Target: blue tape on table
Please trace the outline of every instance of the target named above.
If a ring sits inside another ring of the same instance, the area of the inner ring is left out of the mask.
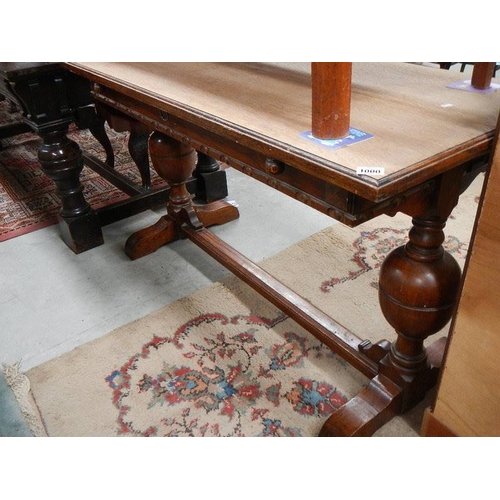
[[[350,128],[349,133],[346,137],[339,139],[320,139],[313,136],[311,131],[303,132],[300,136],[309,140],[313,142],[321,145],[329,149],[336,149],[352,145],[371,138],[374,136],[372,135],[354,128]]]

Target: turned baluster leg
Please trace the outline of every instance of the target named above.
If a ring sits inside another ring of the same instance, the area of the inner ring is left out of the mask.
[[[60,199],[62,205],[59,215],[59,220],[62,237],[64,241],[76,254],[95,247],[103,243],[103,236],[97,215],[84,198],[83,187],[80,182],[79,177],[83,167],[83,159],[82,152],[77,143],[69,139],[66,134],[68,128],[66,124],[63,128],[39,130],[39,134],[42,139],[42,144],[39,149],[38,156],[42,169],[55,183],[57,188],[56,192]]]
[[[130,236],[126,243],[125,251],[129,258],[134,259],[150,254],[165,244],[180,238],[180,228],[181,224],[187,224],[196,229],[215,224],[221,224],[236,219],[239,215],[238,210],[233,206],[221,201],[214,202],[203,206],[194,206],[186,184],[195,169],[197,162],[197,153],[193,148],[159,132],[154,132],[149,139],[149,148],[152,164],[159,176],[171,185],[167,205],[167,215],[163,217],[154,225],[139,231]]]
[[[167,203],[167,215],[162,217],[156,224],[141,230],[131,235],[126,242],[125,249],[127,256],[133,260],[152,253],[162,246],[179,238],[177,219],[183,217],[183,209],[192,213],[191,196],[187,190],[186,183],[195,168],[197,160],[196,150],[158,132],[154,132],[149,138],[149,147],[152,164],[159,176],[170,184],[169,197]]]
[[[445,343],[440,341],[434,342],[427,350],[424,346],[425,340],[445,327],[451,318],[458,294],[462,271],[456,261],[443,247],[445,222],[457,202],[462,173],[459,169],[444,175],[438,184],[434,199],[419,217],[414,214],[408,244],[392,251],[386,258],[380,270],[379,287],[379,300],[384,317],[397,332],[397,339],[393,344],[383,340],[374,346],[367,342],[360,345],[361,350],[379,364],[379,373],[362,392],[330,416],[321,429],[320,436],[369,436],[396,415],[404,412],[416,405],[436,383]]]
[[[154,132],[151,137],[149,143],[151,159],[154,167],[159,176],[166,180],[170,186],[169,198],[167,204],[167,211],[168,215],[179,223],[187,223],[197,229],[203,227],[197,216],[192,203],[191,195],[188,190],[186,184],[189,179],[192,175],[197,163],[197,153],[193,148],[159,132]]]
[[[392,345],[388,356],[382,360],[380,372],[404,388],[401,411],[406,411],[423,398],[428,389],[434,385],[438,371],[430,369],[424,343],[425,339],[443,329],[451,318],[456,300],[461,277],[461,269],[455,259],[443,249],[445,218],[435,217],[430,219],[414,218],[407,245],[394,250],[385,260],[380,273],[379,298],[382,311],[385,317],[398,334],[398,338]]]
[[[398,336],[394,343],[381,342],[377,349],[372,349],[372,353],[381,358],[379,364],[379,373],[362,392],[331,415],[322,428],[319,436],[370,436],[396,415],[406,411],[423,399],[426,393],[436,382],[439,365],[431,362],[424,344],[426,338],[442,329],[451,318],[458,291],[461,273],[458,263],[442,246],[445,221],[439,218],[425,219],[414,218],[407,245],[396,249],[386,257],[380,272],[379,293],[380,306],[386,319],[396,331]],[[385,356],[380,354],[385,351]]]

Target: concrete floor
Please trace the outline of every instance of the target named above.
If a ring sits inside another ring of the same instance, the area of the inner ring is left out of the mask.
[[[60,239],[58,225],[0,243],[0,259],[2,266],[0,277],[0,362],[10,364],[21,361],[20,369],[24,371],[69,351],[229,275],[227,270],[187,240],[178,241],[163,247],[155,253],[135,261],[130,261],[123,251],[125,241],[131,233],[156,222],[165,210],[146,212],[103,228],[105,244],[79,255],[73,254]],[[230,199],[235,201],[240,211],[240,218],[223,226],[214,227],[212,231],[253,261],[258,262],[323,229],[336,223],[334,220],[259,182],[232,169],[227,169]]]

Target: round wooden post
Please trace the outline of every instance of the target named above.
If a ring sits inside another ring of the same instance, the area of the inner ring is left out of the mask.
[[[38,159],[44,173],[54,182],[57,187],[56,193],[61,201],[61,209],[58,216],[62,239],[73,252],[78,254],[102,244],[104,241],[98,216],[85,199],[83,192],[83,187],[80,181],[80,174],[84,165],[82,152],[78,144],[67,137],[68,123],[39,128],[38,133],[42,140],[38,153]]]
[[[126,242],[125,249],[127,256],[133,260],[152,253],[162,246],[181,237],[181,225],[186,224],[196,230],[216,224],[223,224],[239,217],[238,209],[227,202],[217,201],[203,205],[194,205],[186,184],[190,178],[197,164],[198,154],[192,147],[160,132],[156,131],[149,136],[149,152],[153,166],[158,175],[170,185],[169,197],[167,203],[167,215],[162,217],[156,224],[138,231],[130,236]]]
[[[483,90],[490,87],[493,76],[495,66],[495,62],[476,62],[474,64],[472,77],[471,81],[471,85],[475,88]]]
[[[323,63],[313,62],[311,66],[312,82],[312,135],[320,139],[338,139],[347,136],[349,132],[350,120],[352,63],[348,62]]]
[[[443,248],[445,219],[440,217],[414,218],[408,244],[392,251],[385,260],[380,270],[379,293],[380,306],[385,317],[398,334],[397,340],[392,344],[388,358],[382,359],[380,372],[404,388],[402,410],[405,411],[421,399],[427,390],[425,379],[431,376],[424,341],[429,336],[441,330],[451,318],[459,287],[461,276],[461,270],[455,259]],[[431,385],[435,382],[430,380]]]

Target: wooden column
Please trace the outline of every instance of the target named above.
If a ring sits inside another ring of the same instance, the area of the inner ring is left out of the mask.
[[[380,373],[390,379],[403,389],[403,395],[401,411],[406,411],[420,401],[436,381],[437,370],[430,370],[428,355],[424,342],[427,337],[436,333],[446,326],[452,315],[460,283],[461,271],[457,261],[443,248],[445,217],[415,217],[409,235],[409,243],[391,252],[385,260],[380,270],[379,299],[382,311],[386,319],[396,331],[398,335],[397,339],[391,346],[388,356],[381,360]]]
[[[229,203],[222,201],[216,201],[202,205],[194,205],[190,194],[187,188],[187,184],[197,164],[197,152],[190,146],[155,130],[149,138],[149,151],[152,163],[158,175],[170,185],[169,197],[167,203],[167,215],[160,218],[156,224],[138,231],[129,237],[125,246],[125,252],[130,259],[134,260],[154,252],[162,246],[179,238],[181,234],[181,227],[185,224],[197,230],[217,224],[223,224],[239,217],[238,209]]]
[[[348,62],[323,63],[313,62],[311,66],[312,80],[312,134],[316,137],[322,139],[338,139],[348,136],[350,121],[352,63]]]
[[[478,89],[486,89],[490,87],[493,76],[495,66],[495,62],[476,62],[474,64],[471,82],[472,86]]]
[[[80,174],[84,165],[82,152],[78,144],[67,137],[68,124],[57,124],[40,128],[38,133],[42,140],[38,153],[38,159],[44,172],[57,186],[56,192],[61,201],[61,209],[58,215],[62,239],[71,250],[77,254],[98,246],[104,242],[102,233],[97,213],[92,209],[85,199],[83,193],[83,187],[80,181]]]
[[[437,178],[435,189],[431,199],[423,206],[416,206],[411,210],[413,217],[408,243],[392,251],[385,259],[380,269],[379,286],[379,299],[381,310],[389,324],[396,330],[397,338],[393,343],[383,340],[376,344],[362,343],[359,347],[360,351],[378,364],[378,373],[360,393],[333,413],[324,424],[319,436],[369,436],[396,415],[407,411],[423,399],[428,391],[436,384],[445,345],[444,339],[440,339],[425,348],[424,340],[443,329],[451,318],[457,298],[461,275],[461,268],[452,255],[443,248],[444,230],[447,219],[458,202],[463,171],[459,168],[446,173]]]

